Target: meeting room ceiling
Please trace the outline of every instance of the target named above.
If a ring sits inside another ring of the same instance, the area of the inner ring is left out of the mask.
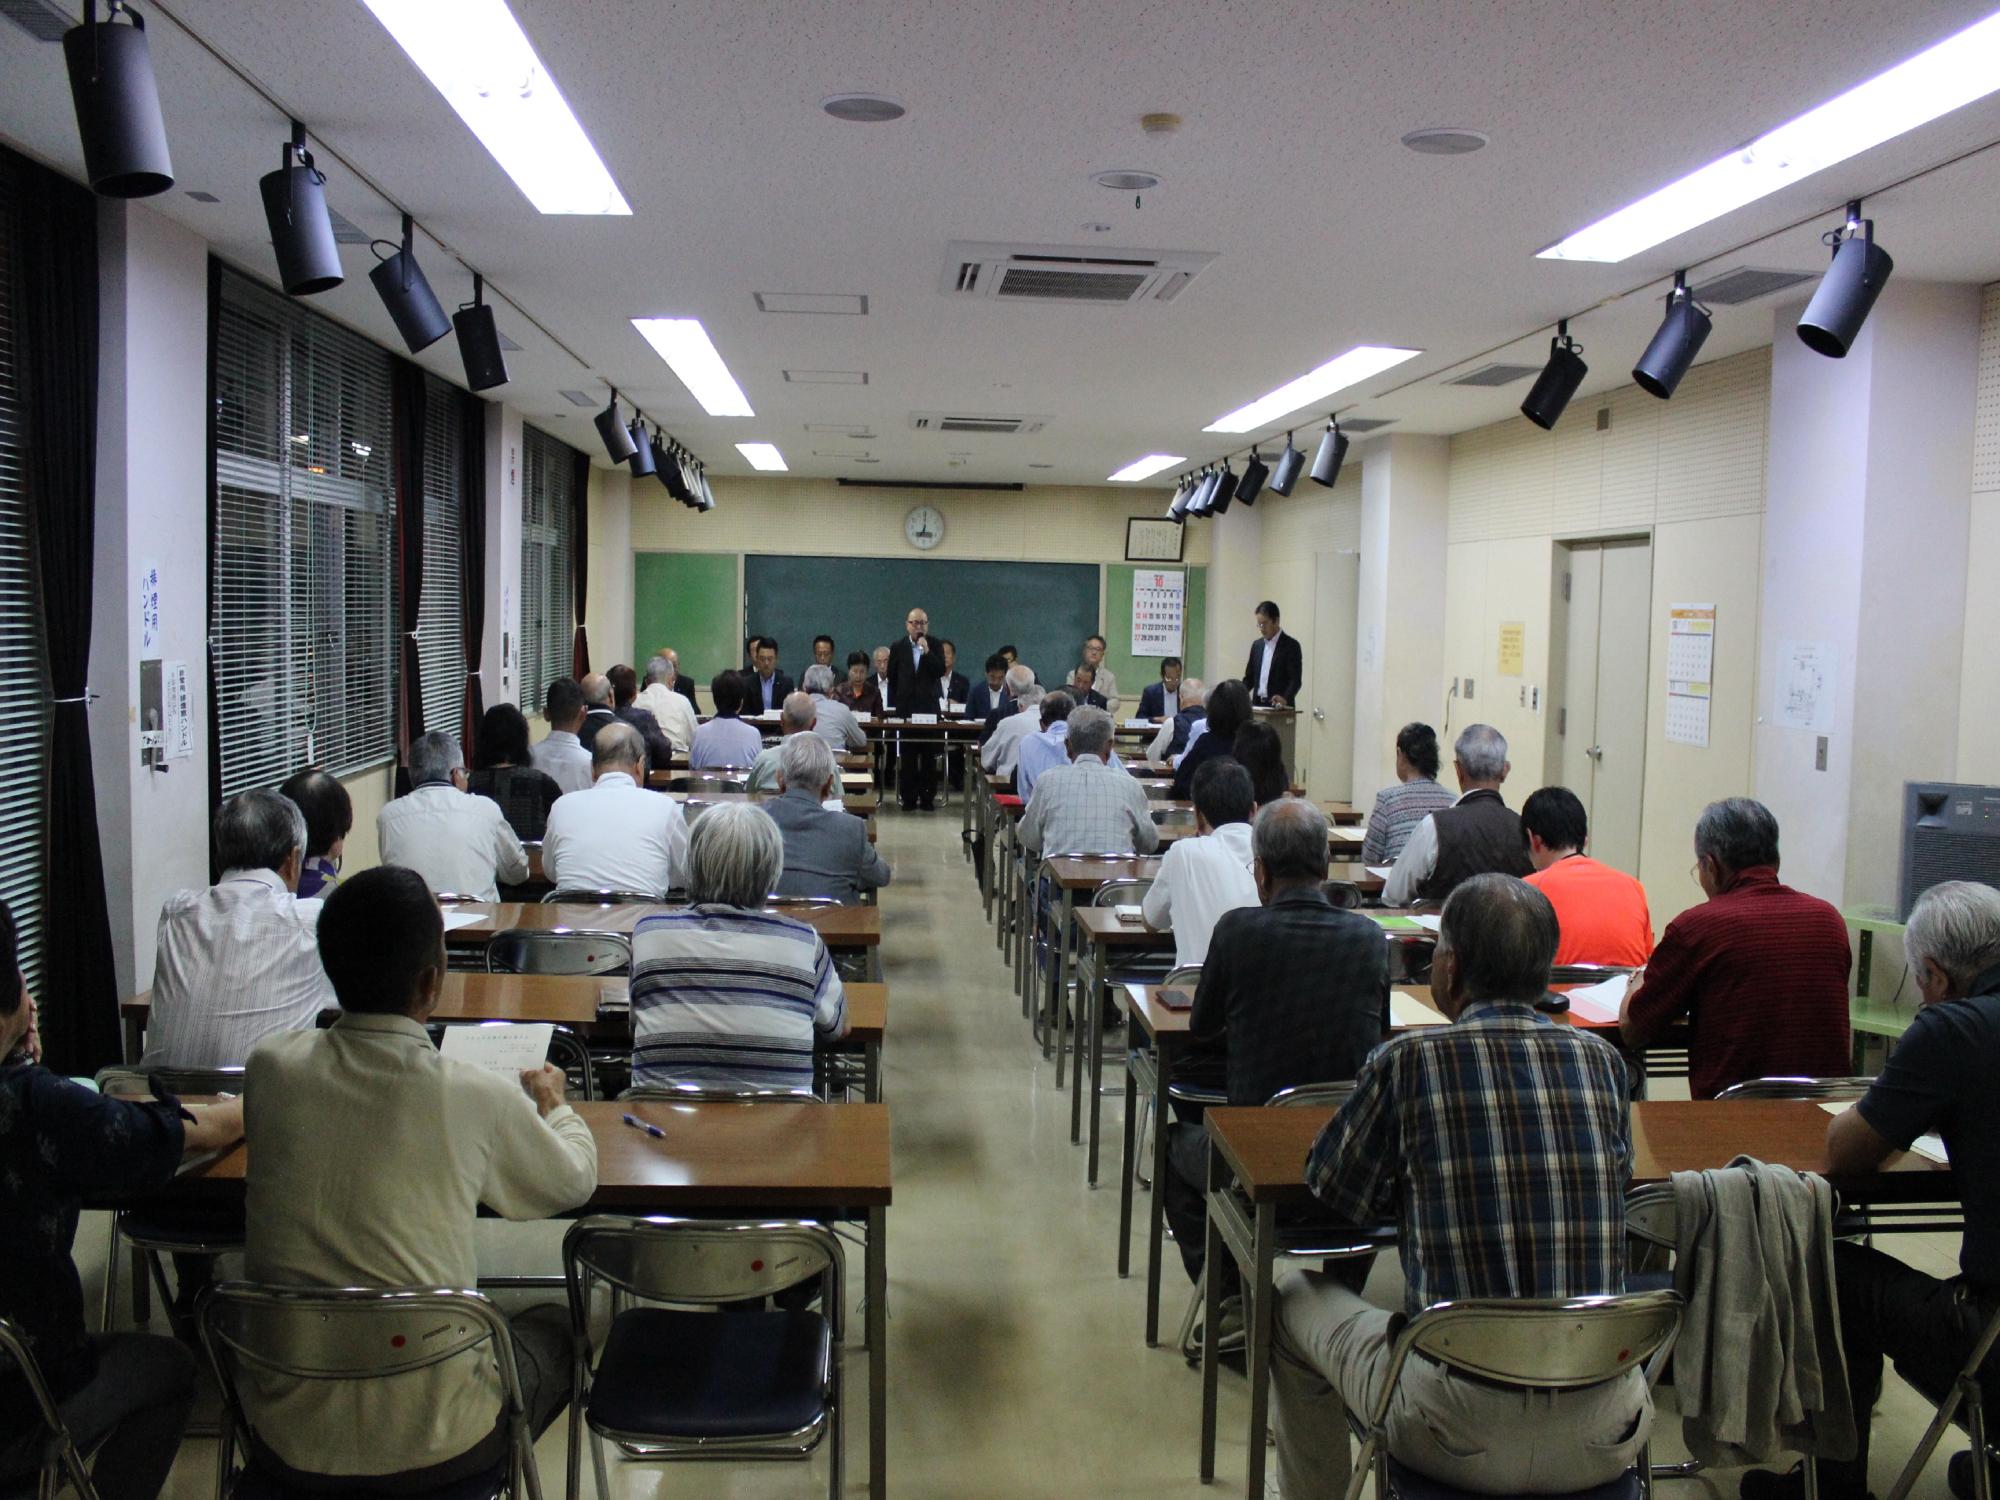
[[[610,383],[724,474],[749,472],[734,442],[776,442],[797,475],[959,482],[1092,483],[1148,451],[1214,457],[1240,441],[1200,430],[1224,413],[1360,342],[1418,347],[1423,355],[1336,400],[1399,431],[1449,433],[1508,417],[1527,389],[1445,384],[1494,360],[1538,366],[1554,319],[1570,314],[1592,369],[1586,395],[1626,383],[1675,268],[1818,270],[1838,203],[2000,139],[2000,95],[1977,103],[1619,265],[1540,261],[1535,251],[1981,18],[1995,0],[1669,0],[1665,3],[1300,0],[1224,6],[1204,0],[1017,0],[981,7],[878,0],[510,0],[632,208],[630,218],[539,215],[359,0],[136,0],[147,14],[178,181],[151,205],[198,231],[227,259],[271,275],[256,179],[277,165],[285,120],[237,71],[309,125],[334,210],[368,233],[393,239],[400,204],[446,247],[420,243],[420,257],[447,308],[470,298],[470,266],[483,272],[515,352],[503,398],[603,461],[578,391],[601,404]],[[1106,306],[965,299],[946,294],[949,248],[966,240],[1215,255],[1172,302]],[[2000,278],[2000,151],[1994,149],[1868,198],[1898,278],[1982,282]],[[82,169],[59,48],[0,21],[0,137],[70,173]],[[754,418],[707,417],[628,321],[649,314],[700,317],[755,408]],[[348,281],[311,303],[395,347],[393,330],[365,279],[369,250],[344,246]],[[1718,309],[1705,360],[1770,342],[1775,310],[1811,288]],[[842,123],[820,101],[843,91],[882,92],[909,110],[891,124]],[[918,429],[912,414],[1038,418],[1038,431],[1006,436]],[[1468,126],[1491,140],[1470,156],[1421,156],[1400,143],[1407,131]],[[760,311],[758,294],[855,294],[863,315]],[[1136,197],[1091,181],[1113,168],[1155,173],[1161,185]],[[462,379],[450,339],[420,362]],[[1144,133],[1147,112],[1181,115],[1175,134]]]

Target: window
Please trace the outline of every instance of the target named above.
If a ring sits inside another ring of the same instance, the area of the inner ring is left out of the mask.
[[[51,711],[34,548],[34,529],[25,487],[21,395],[17,380],[13,302],[13,248],[19,227],[5,179],[0,177],[0,891],[15,917],[20,939],[20,961],[31,991],[40,986],[47,833],[46,802]]]
[[[425,517],[423,545],[424,565],[418,636],[424,728],[460,736],[466,663],[463,640],[462,524],[464,501],[462,437],[464,419],[463,394],[443,380],[425,379],[427,401],[423,466]]]
[[[571,672],[574,623],[571,546],[573,505],[586,502],[574,493],[574,449],[530,426],[523,433],[523,511],[520,646],[521,702],[524,712],[539,713],[544,703],[548,683]]]
[[[274,785],[309,763],[343,775],[389,760],[394,754],[394,538],[389,357],[368,341],[226,269],[215,311],[215,485],[211,567],[210,639],[221,794]]]

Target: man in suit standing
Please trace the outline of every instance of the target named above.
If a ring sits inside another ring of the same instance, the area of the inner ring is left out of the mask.
[[[887,671],[891,702],[899,713],[934,712],[948,667],[941,647],[928,636],[928,611],[916,606],[906,615],[906,639],[890,650]],[[933,810],[937,767],[937,751],[932,743],[918,741],[903,752],[897,779],[899,802],[904,809]]]
[[[1179,691],[1183,673],[1182,659],[1176,655],[1163,658],[1160,667],[1160,680],[1143,688],[1137,717],[1156,721],[1168,717],[1178,709]]]
[[[1279,605],[1266,599],[1257,606],[1256,615],[1259,637],[1252,645],[1243,679],[1244,686],[1250,690],[1255,706],[1287,707],[1295,705],[1303,676],[1301,647],[1298,640],[1281,631]]]
[[[753,652],[754,670],[750,680],[751,700],[745,711],[752,715],[780,710],[786,697],[796,690],[792,679],[778,668],[778,643],[774,638],[764,636],[756,638]]]

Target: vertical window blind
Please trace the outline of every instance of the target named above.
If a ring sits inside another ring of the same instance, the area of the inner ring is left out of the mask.
[[[426,379],[426,414],[423,471],[425,506],[423,590],[419,608],[419,656],[425,729],[461,736],[461,714],[466,666],[462,629],[463,587],[460,571],[464,493],[462,470],[463,413],[460,392],[442,380]]]
[[[216,484],[211,565],[210,643],[221,794],[276,785],[295,770],[314,763],[339,776],[381,763],[394,755],[394,518],[389,357],[366,340],[226,269],[220,273],[215,342]]]
[[[31,990],[39,987],[44,925],[47,781],[51,710],[33,546],[33,523],[25,486],[23,396],[18,381],[14,291],[17,212],[4,178],[0,178],[0,892],[14,915],[20,939],[20,962]]]
[[[548,683],[571,672],[574,618],[571,555],[572,506],[585,501],[574,493],[574,449],[529,425],[523,430],[523,513],[520,635],[521,705],[525,713],[541,712]]]

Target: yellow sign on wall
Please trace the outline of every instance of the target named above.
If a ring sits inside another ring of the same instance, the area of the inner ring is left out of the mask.
[[[1524,674],[1525,642],[1525,622],[1503,622],[1499,628],[1498,665],[1497,670],[1500,675],[1519,677]]]

